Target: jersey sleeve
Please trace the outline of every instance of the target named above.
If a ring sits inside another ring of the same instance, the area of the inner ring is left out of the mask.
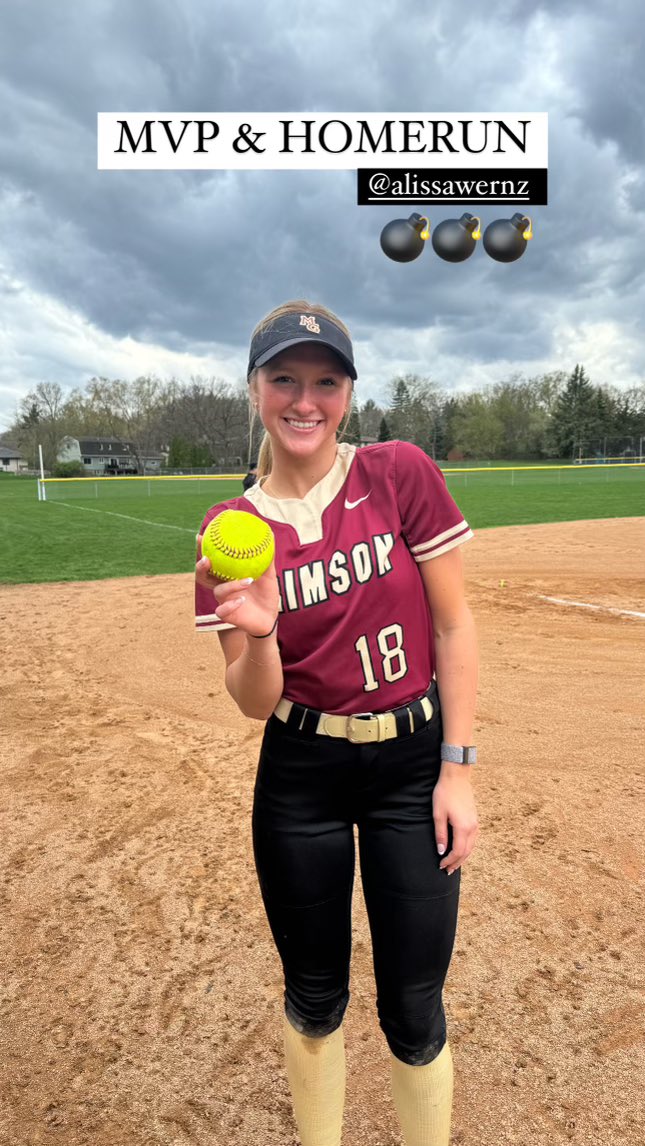
[[[222,631],[226,629],[236,628],[236,626],[217,617],[215,611],[217,603],[212,590],[200,585],[195,579],[195,625],[197,631]],[[227,508],[237,508],[233,504],[223,503],[209,509],[201,524],[196,538],[203,534],[208,524],[212,520]]]
[[[395,452],[395,481],[403,534],[415,560],[419,563],[441,555],[473,537],[473,533],[447,488],[445,477],[439,466],[417,446],[409,442],[397,441]]]

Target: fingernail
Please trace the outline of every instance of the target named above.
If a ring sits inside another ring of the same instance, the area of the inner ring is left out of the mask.
[[[445,853],[446,849],[445,845],[441,844],[437,844],[437,849],[439,854],[442,855]]]
[[[251,577],[249,577],[240,581],[240,584],[244,585],[248,585],[252,584],[254,579]]]

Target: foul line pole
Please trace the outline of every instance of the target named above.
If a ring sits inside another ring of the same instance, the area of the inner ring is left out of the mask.
[[[42,446],[40,443],[38,447],[39,453],[41,476],[38,485],[38,500],[46,501],[46,493],[42,447]]]

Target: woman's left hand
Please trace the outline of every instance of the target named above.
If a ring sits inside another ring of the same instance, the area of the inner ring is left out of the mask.
[[[442,764],[441,774],[433,790],[433,815],[437,847],[447,848],[448,841],[448,823],[452,826],[452,847],[449,853],[444,856],[439,866],[450,874],[460,866],[473,850],[479,831],[476,807],[469,773],[472,765]]]

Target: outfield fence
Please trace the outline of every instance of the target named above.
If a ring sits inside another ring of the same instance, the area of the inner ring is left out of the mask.
[[[183,475],[38,478],[38,500],[98,500],[105,497],[127,497],[129,493],[138,498],[144,496],[151,498],[170,493],[193,493],[199,490],[207,492],[210,486],[214,491],[221,482],[241,482],[244,475],[230,474]],[[645,468],[645,461],[599,464],[595,462],[560,465],[548,464],[521,466],[492,466],[445,467],[442,471],[450,488],[459,489],[470,485],[515,487],[540,482],[551,484],[577,484],[628,478],[641,479]]]
[[[38,478],[38,501],[45,501],[62,491],[66,497],[97,498],[119,490],[130,489],[136,492],[136,496],[153,496],[153,488],[156,493],[171,486],[159,483],[190,483],[183,488],[194,489],[196,485],[203,486],[203,483],[215,483],[232,480],[242,482],[245,475],[238,473],[212,475],[149,475],[60,477]]]

